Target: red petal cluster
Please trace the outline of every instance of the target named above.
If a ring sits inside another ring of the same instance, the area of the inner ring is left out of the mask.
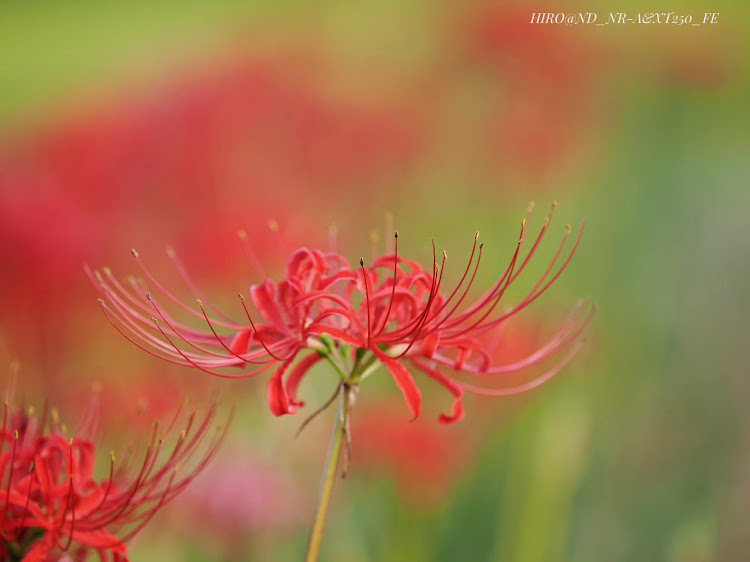
[[[64,556],[82,561],[94,550],[103,561],[123,562],[128,560],[126,542],[142,529],[156,513],[186,487],[214,455],[225,432],[219,428],[203,453],[201,444],[213,425],[214,408],[201,417],[195,412],[186,416],[177,414],[163,433],[155,423],[150,441],[143,451],[133,447],[127,453],[123,462],[116,462],[114,451],[110,453],[109,476],[103,480],[95,476],[97,445],[89,436],[95,424],[92,410],[86,415],[79,434],[86,437],[67,438],[63,435],[64,425],[59,422],[56,412],[45,409],[40,421],[32,412],[12,411],[6,400],[0,437],[0,549],[0,558],[37,562],[60,559]],[[168,446],[165,441],[166,433],[182,428],[174,444]],[[193,467],[179,472],[179,466]]]
[[[290,255],[284,281],[267,281],[251,287],[250,296],[258,314],[252,315],[243,296],[239,297],[248,323],[239,323],[222,314],[210,317],[199,299],[200,312],[189,307],[164,288],[143,265],[137,252],[133,253],[147,278],[169,301],[206,323],[208,330],[198,330],[173,318],[142,283],[131,278],[126,287],[107,270],[91,274],[106,297],[99,302],[110,323],[127,339],[153,355],[179,365],[190,366],[215,375],[229,378],[251,376],[275,368],[267,387],[270,409],[276,415],[293,413],[303,404],[296,397],[298,384],[312,366],[324,357],[340,368],[342,376],[354,375],[366,360],[385,365],[402,393],[415,419],[421,411],[421,394],[411,374],[418,370],[447,389],[455,399],[451,411],[439,417],[443,424],[463,418],[462,396],[466,390],[489,395],[508,395],[531,389],[549,379],[569,361],[582,344],[576,340],[591,319],[594,310],[587,311],[579,304],[550,340],[526,357],[505,365],[493,365],[483,335],[497,329],[542,296],[566,268],[578,246],[583,229],[569,251],[564,255],[569,226],[548,267],[530,291],[510,308],[499,308],[505,293],[526,268],[549,228],[552,211],[523,259],[521,255],[527,233],[526,218],[522,223],[521,236],[510,261],[494,285],[478,297],[469,297],[482,258],[483,246],[475,238],[469,259],[458,284],[447,294],[443,292],[446,253],[439,264],[433,243],[433,262],[429,270],[398,255],[398,233],[394,251],[374,260],[371,266],[352,267],[340,254],[303,248]],[[549,369],[521,386],[502,388],[477,386],[454,376],[454,371],[477,376],[506,374],[542,364],[550,359],[553,363]],[[243,373],[226,373],[225,367],[244,367]],[[302,352],[311,353],[297,361]]]

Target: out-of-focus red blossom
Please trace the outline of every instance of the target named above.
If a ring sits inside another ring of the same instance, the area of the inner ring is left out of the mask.
[[[248,323],[239,323],[198,300],[199,311],[182,303],[149,272],[134,249],[133,254],[147,279],[160,294],[148,292],[145,283],[133,279],[123,285],[109,270],[93,272],[92,279],[104,293],[99,305],[114,327],[126,338],[149,353],[175,364],[192,367],[225,378],[247,377],[274,368],[268,387],[269,409],[276,415],[295,413],[303,403],[297,399],[297,388],[309,369],[324,358],[332,364],[346,384],[358,384],[384,364],[402,392],[414,418],[419,416],[422,397],[411,373],[418,371],[447,389],[455,398],[450,414],[440,414],[441,423],[455,422],[464,416],[462,400],[465,391],[497,396],[516,394],[538,386],[556,374],[582,346],[578,338],[595,312],[578,304],[556,333],[545,343],[525,358],[506,364],[494,364],[481,339],[530,306],[549,289],[569,263],[581,239],[583,227],[569,251],[563,252],[570,232],[570,225],[544,274],[522,299],[505,311],[499,306],[503,296],[526,268],[548,230],[554,207],[524,257],[521,252],[528,235],[527,218],[522,221],[521,235],[509,263],[493,286],[481,296],[468,298],[484,251],[476,235],[469,259],[459,283],[446,296],[442,284],[447,254],[439,262],[433,245],[433,262],[428,269],[399,255],[397,232],[394,251],[374,260],[371,266],[352,267],[341,255],[303,248],[289,257],[286,279],[278,283],[269,279],[249,289],[257,314],[252,315],[243,296],[239,295]],[[471,375],[477,381],[496,382],[497,377],[539,366],[547,370],[523,384],[503,388],[470,383],[461,375]],[[202,331],[183,323],[167,311],[168,302],[208,324]],[[242,373],[222,368],[243,367]]]
[[[89,552],[96,552],[101,560],[128,561],[126,543],[146,525],[156,513],[184,489],[213,457],[224,435],[224,429],[218,428],[201,454],[202,443],[211,431],[215,410],[213,406],[203,416],[194,411],[185,418],[176,415],[163,431],[155,424],[146,448],[131,445],[119,461],[111,451],[108,475],[105,479],[94,475],[98,448],[94,435],[100,406],[93,400],[73,438],[65,436],[66,429],[55,410],[45,408],[40,418],[33,414],[35,410],[9,407],[12,393],[10,387],[4,405],[2,431],[0,435],[0,474],[3,483],[0,492],[0,556],[4,559],[43,562],[54,560],[87,560]],[[181,432],[172,445],[164,441],[173,430]]]
[[[475,441],[471,435],[467,435],[462,425],[446,429],[420,420],[405,425],[401,411],[385,400],[377,402],[358,405],[358,415],[352,419],[355,452],[352,457],[352,464],[357,473],[364,474],[370,471],[379,478],[386,474],[395,481],[400,496],[417,505],[430,507],[446,500],[455,483],[472,463]]]
[[[246,538],[248,533],[290,529],[304,522],[304,510],[299,509],[300,495],[296,490],[292,477],[284,472],[283,468],[269,466],[249,450],[236,447],[223,453],[195,485],[186,492],[184,501],[186,517],[199,525],[202,531],[208,531],[231,540]]]
[[[98,100],[20,138],[5,138],[0,148],[0,259],[4,270],[0,288],[13,309],[14,326],[4,329],[16,354],[42,345],[64,349],[66,330],[38,325],[42,316],[28,314],[28,310],[44,309],[62,319],[69,317],[82,285],[81,262],[121,254],[123,247],[158,239],[204,247],[203,242],[214,230],[221,241],[243,226],[257,243],[258,259],[271,264],[277,259],[276,234],[266,227],[269,218],[284,216],[285,224],[296,225],[285,237],[303,235],[309,242],[308,209],[291,207],[286,203],[291,193],[312,192],[345,193],[352,189],[375,185],[405,167],[419,151],[420,141],[412,112],[390,100],[363,102],[332,100],[323,90],[324,77],[309,77],[292,63],[274,60],[240,60],[180,78],[172,78],[147,90]],[[206,257],[196,266],[225,275],[236,261],[226,253],[232,245],[217,242],[209,251],[192,253]]]
[[[653,72],[657,75],[652,78],[657,81],[666,80],[676,85],[689,88],[710,90],[723,87],[736,75],[737,57],[738,49],[731,47],[732,41],[730,37],[693,38],[689,41],[682,39],[662,42],[658,45],[662,53],[660,64],[654,65]]]
[[[531,24],[531,13],[560,10],[546,10],[541,6],[502,5],[482,2],[478,7],[473,7],[460,19],[464,25],[459,40],[464,48],[458,50],[466,57],[464,68],[470,68],[469,63],[486,77],[496,100],[486,117],[488,158],[505,168],[518,168],[528,174],[543,176],[566,165],[568,161],[577,157],[597,116],[597,101],[603,71],[601,49],[595,50],[587,41],[587,31],[577,27]]]

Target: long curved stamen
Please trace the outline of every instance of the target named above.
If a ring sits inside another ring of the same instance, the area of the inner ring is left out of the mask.
[[[140,268],[152,284],[168,298],[178,306],[192,316],[197,318],[201,318],[201,315],[185,304],[164,287],[146,267],[143,263],[138,252],[132,248],[131,253]],[[236,328],[236,325],[228,324],[216,320],[215,323],[228,328]]]
[[[258,341],[261,345],[271,357],[278,361],[283,361],[289,358],[288,357],[283,359],[275,355],[266,345],[260,335],[255,325],[247,308],[244,296],[240,293],[237,294],[240,299],[244,310]]]
[[[389,302],[387,310],[384,316],[382,325],[376,335],[379,336],[387,326],[392,307],[397,281],[398,259],[398,231],[395,231],[394,237],[395,241],[394,260],[394,265],[391,296]]]
[[[418,333],[422,326],[426,317],[429,312],[434,297],[438,292],[438,277],[442,278],[442,273],[439,274],[441,268],[438,266],[436,256],[436,247],[433,238],[432,242],[433,256],[433,267],[430,285],[430,289],[428,295],[428,299],[421,313],[415,316],[401,328],[389,333],[388,336],[393,340],[402,339],[406,337],[410,337],[415,331]]]
[[[244,362],[255,364],[264,364],[271,360],[257,361],[247,356],[242,356],[233,351],[230,347],[228,347],[220,335],[216,331],[212,323],[205,312],[202,301],[197,299],[198,304],[204,314],[205,319],[211,331],[220,345],[228,352]]]
[[[9,506],[10,490],[15,462],[16,448],[16,444],[19,438],[19,434],[18,430],[14,430],[13,436],[13,440],[11,456],[8,466],[9,466],[8,479],[6,486],[6,492],[5,505],[4,505],[2,521],[4,522],[7,518]]]
[[[169,501],[168,498],[175,477],[179,470],[179,466],[175,466],[171,476],[163,493],[160,500],[156,506],[149,509],[145,518],[131,531],[120,540],[125,543],[131,539],[147,525],[158,511],[162,507]]]
[[[552,207],[547,217],[546,217],[541,230],[528,254],[514,275],[511,281],[512,283],[523,272],[526,266],[535,253],[544,236],[551,221],[553,215],[557,207],[557,202],[553,202]],[[528,223],[528,216],[527,221]]]
[[[562,350],[566,349],[570,343],[578,338],[589,324],[597,310],[597,306],[593,306],[581,320],[579,313],[582,305],[578,304],[554,335],[541,347],[529,355],[512,363],[488,368],[478,368],[467,362],[462,370],[480,375],[501,375],[520,371],[542,362],[556,355]],[[454,360],[439,354],[436,354],[431,358],[439,364],[450,367],[456,364]]]
[[[73,462],[73,438],[70,438],[69,443],[70,456],[69,459],[69,502],[71,513],[70,531],[68,535],[68,540],[65,546],[61,548],[63,552],[67,552],[72,543],[73,537],[75,530],[76,517],[75,508],[74,477],[73,473],[74,469]],[[67,510],[67,505],[66,509],[63,513],[61,519],[61,530],[64,523]]]
[[[128,508],[132,504],[135,497],[142,485],[147,479],[152,466],[156,460],[163,441],[162,437],[157,439],[158,433],[158,425],[155,421],[153,425],[152,434],[150,442],[146,449],[143,462],[135,480],[126,491],[120,494],[119,502],[114,504],[112,512],[103,514],[96,523],[91,522],[91,524],[103,527],[112,522],[116,521]]]
[[[109,477],[107,481],[107,485],[104,493],[100,501],[92,512],[98,512],[100,508],[104,505],[110,494],[112,487],[114,476],[115,452],[110,450],[110,466]]]
[[[247,233],[244,229],[237,230],[237,234],[242,243],[245,253],[249,259],[252,265],[261,278],[265,279],[267,277],[261,265],[250,244]]]
[[[225,355],[200,346],[193,341],[189,339],[178,330],[162,312],[160,308],[150,294],[147,294],[147,299],[151,304],[156,312],[172,331],[176,335],[187,344],[204,354],[210,356],[224,358]],[[205,311],[201,305],[201,309],[205,317]]]
[[[153,311],[145,305],[138,304],[139,308],[143,310],[143,314],[136,310],[126,302],[115,292],[110,292],[104,284],[101,288],[121,317],[116,317],[123,325],[141,340],[171,357],[176,358],[170,347],[165,345],[163,341],[151,334],[153,327],[149,320]],[[210,343],[211,339],[203,334],[176,321],[160,311],[160,315],[169,323],[173,332],[177,335],[176,329],[190,335],[192,340]],[[149,292],[143,293],[144,301],[153,302]]]
[[[227,322],[235,324],[233,320],[215,307],[211,306],[207,299],[205,297],[189,275],[187,269],[183,264],[176,252],[171,246],[167,246],[166,251],[167,255],[173,263],[190,290],[201,300],[207,302],[209,307],[213,308],[219,316],[223,317]]]
[[[442,279],[442,270],[444,270],[445,259],[446,259],[444,254],[443,265],[439,279],[435,285],[435,290],[431,294],[425,309],[424,317],[422,321],[414,331],[414,337],[403,352],[393,358],[396,359],[403,357],[413,346],[419,337],[422,328],[425,324],[429,315],[429,311],[436,295],[438,294],[440,282]],[[440,268],[436,264],[436,271]]]
[[[19,540],[21,536],[25,530],[25,524],[27,516],[29,510],[30,500],[32,492],[33,486],[33,478],[35,474],[35,463],[32,459],[29,469],[28,474],[29,483],[25,505],[23,515],[19,526],[16,535],[16,540]]]
[[[479,328],[484,329],[489,329],[503,322],[524,309],[534,302],[549,289],[567,267],[572,258],[575,253],[580,242],[583,231],[583,226],[581,231],[568,256],[555,274],[541,289],[537,290],[542,281],[544,281],[556,262],[562,249],[562,245],[558,250],[542,278],[522,301],[510,311],[496,319],[486,323]],[[569,225],[566,229],[566,235],[562,243],[567,239],[567,234],[569,231]]]
[[[495,389],[482,387],[458,381],[465,390],[489,396],[508,396],[522,393],[537,387],[544,383],[558,373],[572,359],[582,346],[584,342],[580,341],[573,346],[560,363],[542,375],[525,384],[514,387],[499,389]]]
[[[489,292],[475,304],[455,318],[446,321],[442,328],[446,330],[452,329],[458,330],[458,334],[463,334],[469,332],[473,328],[461,328],[460,326],[470,318],[479,313],[489,305],[489,312],[485,311],[481,318],[484,319],[497,305],[510,284],[515,265],[517,262],[520,250],[524,237],[526,225],[526,219],[521,220],[521,231],[517,245],[510,262],[500,278]],[[450,337],[457,337],[456,333],[450,331]]]
[[[103,313],[112,326],[129,342],[150,355],[173,364],[184,366],[190,366],[190,363],[182,362],[165,355],[160,354],[140,344],[126,333],[117,325],[108,312],[109,309],[103,299],[98,299],[98,302]],[[122,321],[118,316],[117,319]]]
[[[479,232],[476,232],[472,249],[469,261],[459,282],[450,295],[436,312],[436,316],[444,310],[455,296],[464,282],[469,271],[476,251]],[[441,320],[437,322],[434,328],[429,333],[436,329],[447,319],[453,314],[463,301],[475,278],[481,258],[483,244],[479,245],[479,256],[472,276],[468,285],[457,303],[453,307]]]
[[[472,331],[477,326],[493,312],[512,281],[512,276],[519,253],[520,248],[523,238],[525,223],[525,218],[522,222],[522,232],[516,250],[509,266],[505,273],[505,283],[497,294],[493,298],[493,302],[487,311],[477,320],[471,326],[462,329],[457,333],[451,333],[451,337],[458,337]],[[466,320],[472,315],[462,315],[461,322]],[[481,307],[476,310],[477,313]],[[489,301],[483,305],[484,307]]]
[[[366,344],[365,348],[369,349],[370,347],[371,327],[370,310],[369,285],[367,279],[367,272],[364,267],[364,259],[360,257],[360,265],[363,277],[364,284],[365,288],[365,298],[367,313],[367,327]]]
[[[338,242],[338,229],[336,224],[331,224],[328,229],[328,238],[329,254],[338,254],[337,246],[338,248],[337,240]]]

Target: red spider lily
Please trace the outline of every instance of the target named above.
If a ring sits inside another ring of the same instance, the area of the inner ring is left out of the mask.
[[[147,278],[169,300],[208,325],[206,330],[198,330],[174,319],[140,281],[131,278],[126,287],[107,270],[92,273],[106,298],[99,301],[106,316],[123,336],[149,353],[175,364],[194,367],[208,373],[227,378],[251,376],[275,368],[267,387],[270,410],[276,415],[295,413],[303,403],[297,400],[298,385],[312,366],[325,358],[338,372],[346,385],[355,386],[384,364],[402,392],[414,418],[420,414],[421,394],[410,373],[420,371],[447,389],[454,397],[452,411],[439,417],[442,424],[463,418],[462,398],[465,391],[497,396],[516,394],[538,386],[558,372],[582,346],[578,339],[594,313],[577,306],[551,339],[528,356],[508,364],[494,365],[479,337],[494,330],[532,304],[550,288],[570,262],[580,242],[583,228],[566,256],[563,252],[570,232],[569,225],[548,267],[532,289],[510,309],[501,310],[499,304],[509,288],[522,274],[548,231],[553,208],[524,258],[520,257],[527,233],[527,218],[522,221],[521,235],[509,263],[493,286],[480,297],[468,299],[484,250],[475,237],[469,260],[457,285],[447,296],[442,289],[447,253],[438,264],[433,242],[433,262],[429,271],[398,254],[398,232],[393,252],[375,259],[371,266],[352,267],[341,255],[303,248],[294,252],[288,260],[286,280],[276,283],[270,280],[251,287],[250,295],[259,315],[252,316],[243,296],[239,296],[249,324],[237,323],[219,312],[211,318],[201,300],[197,300],[200,311],[190,308],[165,289],[143,264],[137,251],[132,252]],[[521,385],[505,388],[478,385],[452,375],[451,371],[485,380],[542,364],[549,360],[554,363],[542,374]],[[226,372],[225,367],[244,367],[241,373]]]
[[[177,414],[163,432],[154,424],[150,440],[144,451],[131,447],[123,462],[116,462],[115,454],[111,451],[108,476],[102,480],[95,477],[97,445],[92,438],[97,417],[95,404],[85,414],[76,437],[64,437],[65,428],[55,411],[45,408],[40,421],[32,410],[11,409],[7,399],[4,405],[2,431],[0,435],[0,527],[0,558],[37,562],[64,558],[83,560],[94,550],[102,560],[128,561],[126,542],[142,529],[156,513],[185,488],[213,457],[226,431],[218,427],[204,452],[201,444],[210,431],[215,413],[213,406],[203,415],[193,412],[186,416]],[[173,445],[167,445],[165,439],[171,431],[180,431]],[[192,468],[180,471],[180,467],[186,465]]]

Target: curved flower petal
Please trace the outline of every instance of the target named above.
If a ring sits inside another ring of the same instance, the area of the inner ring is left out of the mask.
[[[276,416],[295,413],[300,406],[294,402],[290,402],[289,396],[283,382],[283,376],[296,356],[299,351],[294,351],[291,356],[284,361],[274,373],[268,383],[267,390],[269,405],[271,412]]]
[[[404,396],[406,402],[413,415],[412,421],[418,418],[421,410],[421,402],[422,398],[421,393],[408,370],[402,364],[388,356],[377,348],[371,348],[376,356],[389,370],[399,388]]]
[[[455,398],[451,411],[451,416],[440,413],[439,420],[440,424],[447,424],[459,421],[464,417],[464,410],[462,402],[463,393],[463,389],[457,382],[446,375],[439,370],[428,365],[416,359],[412,358],[412,363],[431,378],[446,388]]]
[[[265,320],[274,325],[280,332],[290,334],[289,329],[286,323],[283,319],[275,298],[274,282],[267,280],[261,285],[253,285],[250,290],[254,304]]]

